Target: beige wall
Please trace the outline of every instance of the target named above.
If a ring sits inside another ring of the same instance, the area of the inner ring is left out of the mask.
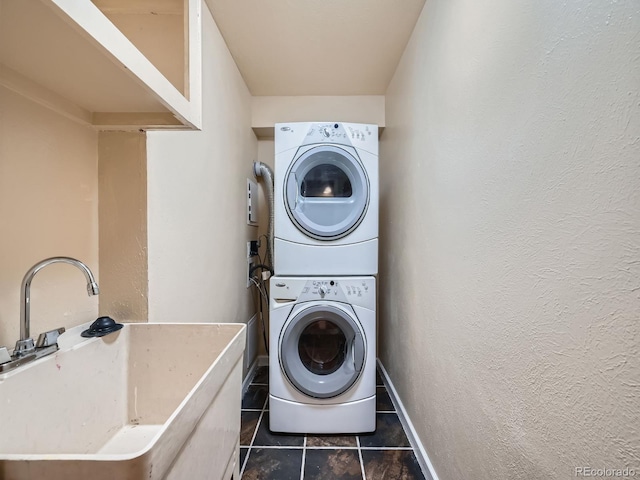
[[[252,164],[257,156],[257,141],[251,129],[251,97],[206,6],[203,10],[203,128],[201,132],[148,132],[147,137],[149,269],[149,320],[156,322],[185,321],[247,322],[254,310],[246,283],[246,241],[255,234],[255,227],[246,226],[246,178],[252,178]]]
[[[640,468],[640,322],[640,140],[640,66],[637,47],[640,16],[637,2],[599,2],[428,0],[386,95],[386,129],[381,138],[380,354],[441,480],[573,479],[576,467]]]
[[[119,321],[148,321],[148,302],[147,213],[146,136],[145,132],[100,132],[98,141],[99,161],[99,257],[101,278],[100,311],[101,315],[107,315]]]
[[[260,139],[274,138],[274,124],[281,122],[333,121],[376,124],[384,129],[385,123],[385,100],[383,95],[361,95],[357,96],[260,96],[252,97],[252,126]]]
[[[155,3],[152,12],[148,5],[138,4],[134,2],[123,2],[119,0],[91,0],[107,17],[140,51],[181,93],[185,94],[185,54],[186,50],[185,41],[185,0],[173,0]]]
[[[86,263],[98,278],[98,236],[97,133],[0,87],[0,345],[12,348],[19,336],[20,288],[23,276],[32,265],[44,258],[61,255],[74,257]],[[39,272],[33,280],[31,291],[31,335],[35,336],[44,331],[62,326],[69,327],[94,320],[98,312],[98,297],[88,297],[85,278],[79,270],[67,264],[54,264]]]

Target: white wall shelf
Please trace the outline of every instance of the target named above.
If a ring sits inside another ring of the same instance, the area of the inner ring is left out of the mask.
[[[121,0],[0,0],[0,84],[68,117],[101,130],[118,129],[163,128],[199,129],[201,125],[201,5],[198,0],[161,0],[137,2]],[[171,82],[151,60],[154,48],[166,50],[161,37],[167,34],[166,19],[173,15],[170,21],[178,26],[169,42],[173,45],[177,33],[179,42],[172,67],[160,66],[165,73],[172,69]],[[182,72],[185,77],[176,79]]]

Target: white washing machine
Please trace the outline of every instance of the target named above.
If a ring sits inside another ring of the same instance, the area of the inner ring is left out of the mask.
[[[375,347],[376,331],[376,284],[374,277],[273,277],[270,282],[269,398],[270,431],[287,433],[345,434],[375,431],[376,425]]]
[[[326,122],[322,123],[281,123],[275,125],[274,238],[274,268],[276,275],[376,275],[378,267],[378,127],[374,125]]]

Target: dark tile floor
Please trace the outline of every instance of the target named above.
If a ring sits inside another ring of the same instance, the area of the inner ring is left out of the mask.
[[[259,367],[243,397],[242,403],[240,444],[241,480],[425,480],[421,470],[395,410],[394,406],[378,371],[377,378],[377,430],[372,434],[337,436],[287,435],[271,433],[268,428],[268,367]]]

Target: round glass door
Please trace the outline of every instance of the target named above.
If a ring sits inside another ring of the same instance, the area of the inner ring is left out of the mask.
[[[364,169],[359,160],[342,148],[326,145],[309,149],[292,164],[285,181],[285,204],[290,217],[302,232],[314,238],[328,240],[340,238],[348,234],[356,228],[363,218],[369,202],[369,185]]]
[[[328,305],[317,305],[303,310],[289,321],[281,337],[280,356],[282,366],[290,382],[301,392],[314,398],[328,398],[336,396],[348,390],[356,381],[362,369],[365,352],[363,335],[355,320],[342,310]]]

